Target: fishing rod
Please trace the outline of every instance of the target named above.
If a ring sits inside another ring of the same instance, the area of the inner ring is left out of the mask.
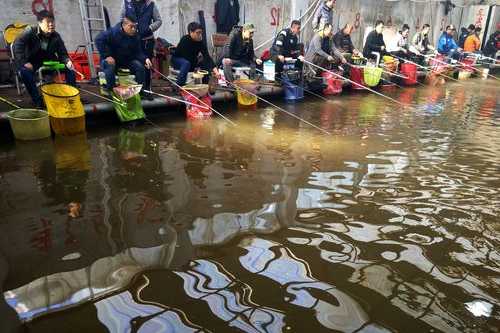
[[[393,56],[398,59],[415,65],[420,68],[425,69],[423,70],[429,71],[429,68],[426,67],[412,61],[400,58],[396,56]],[[431,71],[437,74],[454,81],[462,83],[460,81],[452,77],[439,72],[435,70],[431,69]],[[424,84],[423,86],[425,86]]]
[[[344,79],[352,84],[367,90],[377,95],[387,99],[399,105],[404,106],[406,105],[390,97],[376,91],[370,88],[351,80],[343,77],[340,75],[327,69],[317,65],[313,63],[306,60],[304,60],[304,62],[312,66],[322,70],[330,73],[337,77]]]
[[[167,76],[160,72],[154,68],[151,69],[154,71],[162,77],[167,80],[172,84],[197,100],[202,104],[215,113],[231,124],[231,125],[236,126],[236,124],[218,111],[213,108],[203,101],[201,99],[185,89]]]
[[[312,127],[317,129],[322,132],[326,134],[331,135],[331,133],[323,129],[296,115],[286,110],[259,96],[239,86],[238,86],[232,82],[225,80],[226,83],[229,84],[235,88],[241,90],[246,93],[261,100],[267,104],[287,114],[292,117],[297,119]]]
[[[483,72],[471,65],[468,65],[456,60],[458,65],[455,65],[456,68],[459,65],[461,66],[470,68],[475,71],[479,73],[483,74]],[[440,60],[435,57],[432,58],[432,59],[442,64],[444,64],[449,65],[449,64]],[[499,78],[490,74],[485,74],[488,76],[493,78],[497,80],[500,80]],[[446,56],[444,57],[450,60],[455,60],[455,59],[452,58],[448,56]]]
[[[78,89],[86,93],[102,99],[106,101],[110,102],[114,104],[118,104],[122,106],[123,107],[127,106],[127,103],[124,101],[119,102],[115,100],[110,99],[99,94],[97,94],[88,90],[84,89],[80,87]]]
[[[472,65],[468,65],[457,60],[457,64],[458,64],[464,67],[469,68],[470,68],[478,73],[484,74],[482,71],[476,68]],[[489,73],[485,75],[487,75],[489,77],[491,77],[497,80],[500,80],[500,79],[495,76],[489,74]],[[445,56],[446,58],[451,60],[452,58],[448,56]]]
[[[303,87],[301,87],[304,91],[314,96],[319,98],[328,103],[330,103],[333,101],[324,97]],[[287,84],[291,84],[289,85],[296,87],[300,87],[290,82],[287,82]],[[274,78],[280,81],[282,83],[284,83],[283,79],[279,78]],[[265,73],[261,70],[259,69],[255,69],[259,72],[263,74]]]
[[[17,105],[2,97],[0,97],[0,101],[1,101],[15,108],[15,109],[19,109],[21,108]]]
[[[168,99],[186,104],[187,105],[195,106],[199,108],[208,110],[210,108],[205,106],[196,104],[176,98],[166,95],[161,94],[148,90],[144,90],[144,92],[151,94]]]

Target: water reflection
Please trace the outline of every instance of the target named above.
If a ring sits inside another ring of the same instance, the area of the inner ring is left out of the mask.
[[[500,322],[498,285],[500,258],[498,237],[500,209],[498,95],[491,95],[492,88],[472,84],[468,86],[447,86],[390,92],[416,108],[395,109],[374,95],[356,95],[326,104],[310,102],[282,107],[334,133],[333,137],[320,135],[290,116],[268,108],[234,114],[237,128],[218,120],[164,123],[156,127],[123,128],[110,133],[51,140],[27,144],[19,143],[0,152],[0,251],[10,267],[3,288],[5,299],[24,321],[36,318],[28,326],[34,331],[46,331],[70,322],[78,332],[80,313],[97,328],[86,331],[210,331],[214,332],[341,331],[493,331]],[[81,303],[86,304],[54,316],[37,317]],[[489,95],[480,94],[478,89],[489,91]]]

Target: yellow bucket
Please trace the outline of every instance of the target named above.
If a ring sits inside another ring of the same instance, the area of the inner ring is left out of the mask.
[[[80,94],[78,89],[69,85],[57,83],[43,85],[41,88],[44,100],[49,114],[52,127],[56,134],[67,135],[75,135],[85,131],[85,113],[80,98]]]
[[[255,81],[247,79],[241,79],[234,82],[237,87],[237,92],[236,90],[238,104],[242,106],[252,106],[258,103],[258,99],[255,95],[251,95],[257,93],[256,92],[257,85]],[[245,92],[247,91],[253,93],[251,94]],[[238,88],[241,87],[241,89]]]
[[[394,57],[390,56],[383,56],[383,60],[385,64],[386,63],[394,62],[395,58],[394,60]]]

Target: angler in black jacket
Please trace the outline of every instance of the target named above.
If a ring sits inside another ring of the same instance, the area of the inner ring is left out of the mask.
[[[334,35],[333,40],[335,46],[340,52],[344,54],[344,56],[348,54],[356,56],[360,54],[360,53],[354,46],[351,38],[351,34],[353,30],[353,26],[350,24],[346,24],[342,30],[340,30]]]
[[[38,26],[29,26],[21,35],[17,37],[13,45],[14,59],[20,76],[35,105],[40,108],[43,105],[42,98],[36,86],[35,80],[37,71],[43,66],[43,62],[48,61],[58,61],[66,65],[65,74],[67,84],[75,85],[76,79],[73,66],[64,43],[61,37],[55,30],[55,23],[54,16],[46,10],[40,12],[37,18],[38,22]]]
[[[234,80],[232,72],[233,67],[250,67],[250,77],[255,76],[255,72],[256,64],[261,66],[262,61],[256,58],[253,43],[253,35],[255,31],[255,28],[253,24],[246,24],[242,27],[235,27],[229,37],[229,41],[224,47],[223,58],[222,62],[224,71],[225,79],[232,82]]]
[[[370,59],[374,59],[377,57],[372,52],[379,53],[382,57],[386,52],[386,46],[383,37],[384,22],[380,20],[376,22],[375,29],[368,34],[363,51],[363,56]]]
[[[212,71],[214,75],[217,75],[217,70],[215,64],[210,56],[206,46],[203,42],[203,28],[198,22],[191,22],[188,26],[188,34],[182,37],[174,52],[171,62],[174,68],[180,71],[177,80],[177,84],[181,86],[185,85],[188,73],[195,70],[197,68],[208,71]]]
[[[293,20],[290,28],[284,29],[280,32],[274,41],[270,51],[271,53],[271,58],[275,64],[276,75],[280,78],[285,63],[285,59],[288,58],[297,59],[295,66],[296,69],[302,71],[304,58],[301,54],[301,49],[298,38],[301,28],[301,22],[297,20]]]

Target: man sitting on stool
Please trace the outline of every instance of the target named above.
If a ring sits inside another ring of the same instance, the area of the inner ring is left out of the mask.
[[[177,84],[181,86],[185,85],[188,73],[199,67],[200,68],[207,71],[212,71],[214,75],[218,75],[217,69],[213,61],[208,52],[207,46],[203,42],[203,28],[198,22],[191,22],[188,26],[188,34],[182,37],[174,52],[171,62],[174,68],[180,71],[180,72],[177,78]],[[205,80],[209,78],[204,78]]]
[[[298,35],[300,34],[301,26],[301,22],[297,20],[293,20],[290,28],[284,29],[277,36],[271,48],[271,55],[272,59],[275,63],[275,70],[277,78],[280,79],[284,66],[286,58],[298,59],[295,63],[295,68],[301,72],[303,67],[303,62],[304,58],[301,54],[301,50],[298,41]]]
[[[250,76],[251,78],[255,76],[255,72],[256,64],[260,66],[263,62],[255,57],[253,42],[253,35],[255,31],[255,28],[253,24],[246,24],[242,27],[235,27],[231,33],[228,42],[224,47],[223,58],[222,62],[224,71],[225,79],[231,82],[234,80],[232,71],[233,67],[251,67]]]
[[[305,56],[305,60],[330,71],[333,65],[346,64],[347,61],[339,50],[335,46],[332,39],[333,33],[333,27],[328,23],[326,23],[321,31],[317,32],[312,39]],[[321,71],[311,70],[316,74]]]
[[[124,68],[129,69],[135,76],[137,83],[143,85],[150,81],[150,71],[152,64],[150,60],[143,52],[140,38],[137,33],[137,24],[133,18],[127,16],[123,18],[122,22],[107,30],[100,33],[95,40],[101,59],[101,70],[105,73],[106,81],[106,89],[111,93],[115,85],[115,76],[117,69]],[[149,94],[143,93],[141,94],[147,98],[151,98]]]
[[[30,26],[16,39],[13,45],[14,58],[16,62],[19,74],[36,107],[43,107],[43,103],[42,98],[36,86],[36,72],[43,66],[43,62],[48,61],[58,61],[66,65],[64,72],[66,78],[66,82],[71,85],[75,85],[76,79],[73,65],[69,57],[64,43],[61,37],[55,30],[55,22],[53,14],[43,9],[37,16],[38,26]]]

